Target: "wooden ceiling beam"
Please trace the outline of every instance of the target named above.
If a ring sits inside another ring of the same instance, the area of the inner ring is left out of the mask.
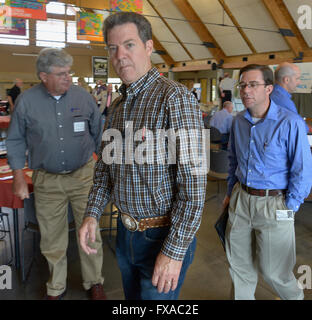
[[[278,0],[262,0],[263,3],[272,17],[274,21],[279,29],[283,29],[290,30],[294,35],[294,32],[291,25],[285,16],[283,10],[281,10],[280,3]],[[295,35],[293,36],[283,36],[289,47],[293,52],[295,56],[295,57],[299,56],[299,52],[303,49],[298,39],[297,39]]]
[[[300,43],[303,49],[309,49],[309,46],[304,38],[301,33],[296,23],[291,15],[288,10],[283,0],[276,0],[277,3],[280,9],[285,17],[286,21],[290,24],[291,28],[291,29],[294,33],[296,37]]]
[[[147,0],[147,1],[153,9],[158,15],[159,17],[169,30],[178,42],[179,43],[190,58],[190,59],[194,59],[194,58],[187,48],[185,46],[183,43],[176,34],[170,26],[157,9],[153,4],[151,0]]]
[[[213,57],[219,61],[224,60],[226,56],[212,35],[208,30],[205,25],[192,7],[187,0],[173,0],[173,2],[186,19],[190,25],[197,34],[202,42],[210,43],[214,45],[214,48],[209,47],[208,49],[211,53]]]
[[[246,65],[254,63],[258,64],[267,65],[272,65],[279,64],[283,62],[294,62],[294,56],[292,50],[287,50],[289,51],[271,52],[254,54],[228,57],[225,60],[222,66],[223,69],[240,69]],[[188,61],[182,62],[177,62],[170,68],[163,68],[163,64],[157,64],[156,67],[163,72],[167,72],[170,70],[175,72],[207,70],[211,69],[212,63],[217,63],[217,60],[205,59],[201,59],[199,60]],[[303,51],[304,55],[301,61],[297,62],[312,62],[312,49],[304,49]],[[248,61],[243,61],[243,59],[246,60]],[[271,58],[268,57],[271,56]]]
[[[255,48],[247,36],[243,29],[239,24],[235,17],[227,5],[224,0],[218,0],[220,4],[231,20],[232,22],[235,26],[242,37],[245,41],[252,53],[256,54],[257,52]]]
[[[165,53],[166,54],[160,55],[161,57],[169,67],[175,64],[175,62],[172,57],[168,54],[166,50],[155,36],[153,34],[152,38],[154,46],[154,49],[157,50],[164,51]]]

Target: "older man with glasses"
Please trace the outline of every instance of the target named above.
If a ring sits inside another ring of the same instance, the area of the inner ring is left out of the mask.
[[[8,160],[14,176],[13,185],[13,193],[22,199],[29,198],[29,192],[22,170],[25,165],[26,155],[28,150],[28,166],[34,170],[32,178],[34,187],[36,214],[40,229],[41,237],[40,248],[49,265],[50,275],[47,285],[47,300],[60,300],[66,293],[67,262],[66,254],[68,245],[68,222],[67,215],[68,203],[71,203],[77,231],[82,222],[92,181],[94,163],[93,152],[98,151],[100,146],[102,127],[100,114],[92,96],[79,86],[73,86],[71,76],[72,57],[63,50],[48,48],[41,51],[36,62],[37,74],[41,83],[24,92],[18,99],[12,118],[7,140]],[[97,255],[90,256],[86,254],[79,248],[83,282],[83,286],[91,295],[91,299],[102,300],[106,298],[103,289],[102,264],[103,260],[102,241],[98,227],[95,242],[91,245],[99,250]]]
[[[254,299],[257,282],[258,269],[265,280],[278,295],[281,299],[294,300],[304,299],[303,291],[298,286],[293,271],[296,262],[295,247],[294,215],[310,192],[312,181],[312,159],[304,124],[300,117],[292,112],[275,104],[270,98],[273,87],[273,72],[269,67],[258,65],[248,65],[240,70],[240,81],[239,85],[241,98],[246,108],[233,119],[229,146],[230,152],[230,164],[228,182],[228,191],[223,203],[224,207],[229,204],[229,217],[226,229],[226,252],[233,284],[233,298],[245,300]]]

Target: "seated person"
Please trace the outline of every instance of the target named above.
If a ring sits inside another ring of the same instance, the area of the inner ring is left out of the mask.
[[[227,149],[227,145],[228,143],[230,130],[232,125],[233,115],[231,114],[233,110],[233,103],[230,101],[225,101],[223,104],[223,109],[219,111],[216,112],[212,117],[210,121],[210,126],[218,129],[222,135],[221,139],[222,149]]]

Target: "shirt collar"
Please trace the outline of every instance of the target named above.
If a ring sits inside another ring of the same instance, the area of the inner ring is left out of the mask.
[[[143,90],[144,90],[150,86],[150,84],[160,77],[160,75],[156,68],[151,68],[146,74],[136,81],[130,84],[128,87],[124,84],[121,85],[120,90],[123,96],[126,95],[136,95]]]
[[[291,93],[288,92],[288,91],[278,84],[275,84],[274,89],[275,90],[279,92],[284,95],[285,95],[290,98],[292,97]]]
[[[51,98],[55,99],[53,95],[50,94],[44,84],[42,82],[40,83],[41,89],[44,93],[50,97],[53,97]],[[70,90],[72,86],[65,92],[65,93],[61,95],[61,98],[66,95],[69,90]]]
[[[273,100],[270,100],[270,104],[269,109],[264,119],[263,117],[263,120],[269,119],[272,120],[277,120],[278,118],[278,113],[279,107],[275,104]],[[247,108],[244,112],[244,119],[245,117],[248,121],[253,123],[251,114],[250,113],[248,109]]]

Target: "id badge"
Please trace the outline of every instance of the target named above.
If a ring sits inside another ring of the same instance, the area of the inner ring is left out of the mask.
[[[276,210],[276,220],[279,221],[290,221],[294,220],[294,211],[292,210]]]
[[[74,132],[84,132],[85,130],[85,123],[84,121],[80,121],[78,122],[74,122]]]

